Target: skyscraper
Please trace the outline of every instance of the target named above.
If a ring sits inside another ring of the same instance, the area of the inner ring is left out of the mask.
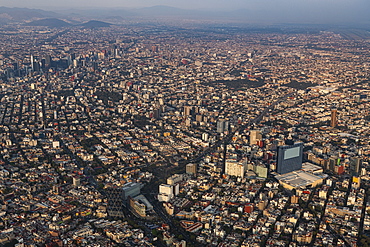
[[[256,145],[258,141],[262,140],[262,135],[260,130],[251,130],[250,132],[250,136],[249,141],[250,139],[250,145]]]
[[[161,117],[161,109],[159,108],[155,109],[154,109],[153,113],[153,117],[156,119],[160,119]]]
[[[221,120],[217,121],[217,133],[223,133],[225,131],[229,131],[229,121],[224,120]]]
[[[337,109],[331,109],[331,121],[330,126],[334,128],[336,127],[338,122],[337,117]]]
[[[337,162],[338,158],[336,157],[330,157],[326,162],[326,169],[331,171],[334,172],[335,168],[336,164],[337,166],[338,160]]]
[[[184,106],[184,110],[183,115],[186,116],[190,116],[192,112],[192,106]]]
[[[355,176],[359,176],[361,168],[362,159],[358,157],[354,157],[350,159],[349,167],[349,171],[351,175]]]
[[[124,216],[123,209],[123,192],[121,188],[110,188],[106,190],[107,202],[108,200],[107,207],[107,212],[109,216],[114,217],[122,217]]]
[[[288,145],[280,146],[278,147],[277,156],[277,166],[276,170],[279,174],[283,174],[298,170],[302,168],[303,150],[303,143],[299,142],[301,143],[296,143],[293,145]]]
[[[35,59],[34,61],[34,57],[31,53],[30,59],[30,63],[32,71],[34,71],[34,65]]]
[[[45,58],[45,67],[48,68],[51,66],[52,62],[52,57],[49,55],[48,54]]]

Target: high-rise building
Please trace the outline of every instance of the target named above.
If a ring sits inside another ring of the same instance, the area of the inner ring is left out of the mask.
[[[192,106],[184,106],[184,113],[183,111],[184,116],[190,116],[192,112],[191,113],[192,109]]]
[[[291,172],[296,170],[300,170],[302,168],[303,150],[303,143],[299,142],[300,143],[296,143],[293,145],[289,145],[279,146],[277,152],[277,165],[276,170],[279,174],[283,174]]]
[[[196,114],[196,121],[198,122],[202,122],[203,120],[203,115],[198,114],[197,116]]]
[[[334,128],[336,127],[338,122],[337,117],[337,109],[331,109],[331,121],[330,126]]]
[[[218,121],[217,122],[217,133],[223,133],[224,131],[228,131],[229,129],[229,121],[225,120],[220,120]]]
[[[32,71],[34,71],[34,64],[35,60],[33,55],[31,53],[30,59],[30,63]]]
[[[349,171],[352,176],[359,176],[361,169],[361,167],[362,159],[358,157],[354,157],[350,159],[349,167]]]
[[[336,165],[337,167],[338,162],[338,158],[336,157],[330,157],[326,162],[326,169],[330,171],[334,172]]]
[[[261,200],[258,204],[258,209],[262,211],[266,208],[268,204],[268,200]]]
[[[52,64],[52,57],[50,55],[46,55],[48,56],[45,56],[45,67],[47,67],[47,68],[51,66]]]
[[[268,174],[268,168],[262,164],[257,164],[259,165],[255,165],[253,168],[254,171],[257,175],[259,177],[267,178]]]
[[[209,134],[207,133],[203,133],[202,136],[202,140],[206,142],[209,140]]]
[[[261,141],[262,139],[262,135],[260,130],[251,130],[250,133],[249,144],[252,145],[256,145],[258,141]]]
[[[114,217],[122,217],[124,216],[123,211],[123,192],[121,188],[109,188],[108,190],[107,188],[106,194],[108,203],[107,204],[107,212],[109,216]]]
[[[112,217],[122,217],[124,216],[123,209],[124,203],[127,202],[128,198],[138,196],[142,187],[142,185],[143,184],[130,182],[126,184],[122,187],[112,187],[107,189],[106,191],[107,201],[108,199],[107,209],[108,215]]]
[[[245,168],[244,164],[239,163],[239,162],[227,160],[225,163],[225,174],[232,176],[242,177],[243,178],[244,176]]]
[[[78,177],[73,177],[73,186],[77,187],[80,186],[80,178]]]
[[[218,121],[217,124],[217,133],[222,133],[224,130],[224,122],[222,121]]]
[[[159,187],[159,189],[158,200],[164,202],[162,201],[166,202],[170,201],[175,195],[174,194],[174,187],[173,185],[165,184],[161,184]]]
[[[197,172],[197,165],[193,163],[190,163],[186,165],[186,173],[188,174],[195,175]]]
[[[61,192],[61,188],[60,185],[53,185],[53,193],[58,194]]]
[[[153,118],[158,119],[162,118],[161,117],[161,109],[159,108],[155,109],[154,108],[153,114]]]

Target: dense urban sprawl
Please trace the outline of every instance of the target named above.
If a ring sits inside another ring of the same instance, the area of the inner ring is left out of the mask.
[[[368,198],[370,139],[370,98],[369,71],[370,46],[367,40],[348,40],[333,32],[293,33],[207,31],[203,29],[137,25],[93,29],[77,27],[56,29],[41,27],[2,27],[0,54],[0,191],[0,243],[19,246],[216,246],[363,246],[370,243],[370,204]],[[286,174],[277,174],[277,148],[285,143],[303,143],[303,169]]]

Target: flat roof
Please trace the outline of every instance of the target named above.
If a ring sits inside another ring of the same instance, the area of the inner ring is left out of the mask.
[[[275,178],[284,183],[296,188],[303,188],[308,186],[314,183],[319,180],[323,179],[326,176],[317,176],[310,173],[304,172],[306,171],[298,170],[300,171],[295,171],[288,173],[280,175],[275,176]]]
[[[313,163],[306,162],[302,164],[302,170],[306,172],[315,173],[322,172],[323,170],[323,168],[317,165],[311,164]]]
[[[134,187],[139,186],[140,188],[141,184],[140,183],[130,182],[125,184],[124,184],[122,188],[122,190],[129,190]]]

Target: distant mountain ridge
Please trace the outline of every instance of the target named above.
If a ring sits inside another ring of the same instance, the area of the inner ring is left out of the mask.
[[[85,23],[79,25],[87,28],[91,28],[108,27],[114,24],[111,24],[106,22],[94,20],[92,20]]]
[[[106,22],[94,20],[89,21],[84,23],[76,24],[74,25],[65,21],[55,18],[48,18],[44,19],[37,20],[23,24],[26,26],[46,26],[52,28],[68,27],[73,26],[81,26],[87,28],[91,28],[108,27],[112,25],[112,24]]]
[[[59,19],[55,18],[45,18],[47,19],[42,19],[33,21],[28,23],[26,23],[23,25],[30,26],[46,26],[51,28],[55,28],[66,27],[73,25],[69,23]]]
[[[0,7],[0,19],[1,19],[8,22],[15,21],[27,21],[42,18],[47,18],[51,17],[56,18],[54,17],[59,17],[60,15],[54,12],[50,11],[46,11],[39,9],[18,8],[17,8]]]
[[[334,17],[330,16],[326,17],[325,15],[313,16],[305,12],[294,12],[286,10],[282,11],[272,10],[271,8],[250,10],[246,9],[226,10],[217,10],[183,9],[169,6],[157,5],[157,6],[138,8],[89,8],[87,5],[86,8],[59,9],[54,11],[47,11],[39,9],[15,8],[0,7],[0,24],[6,24],[31,22],[42,19],[53,18],[64,20],[66,23],[59,22],[50,25],[55,27],[69,25],[65,23],[76,24],[86,22],[90,20],[105,21],[121,24],[127,21],[142,21],[147,22],[159,20],[182,20],[215,21],[219,23],[246,23],[267,25],[276,24],[294,24],[311,25],[324,24],[356,27],[360,25],[367,28],[370,26],[370,18],[362,16],[355,18],[349,22],[337,16]],[[89,23],[85,25],[90,27],[103,26],[108,26],[108,24]],[[350,14],[347,18],[351,18]]]

